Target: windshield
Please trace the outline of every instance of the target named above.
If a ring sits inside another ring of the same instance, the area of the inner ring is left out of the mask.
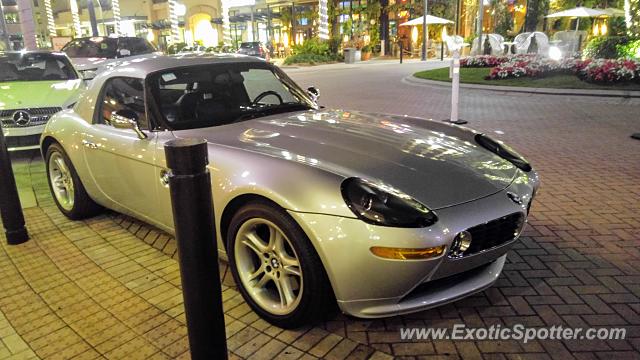
[[[62,49],[69,57],[74,58],[117,58],[117,44],[118,40],[115,38],[95,37],[93,38],[82,38],[74,40],[65,45]]]
[[[175,69],[158,73],[149,78],[151,90],[162,114],[166,127],[171,130],[191,129],[224,125],[279,113],[311,109],[316,106],[302,90],[279,70],[265,63],[238,63],[216,64]]]
[[[77,79],[77,75],[68,60],[63,54],[47,53],[0,53],[0,82],[19,81],[36,81],[59,80],[68,80]]]

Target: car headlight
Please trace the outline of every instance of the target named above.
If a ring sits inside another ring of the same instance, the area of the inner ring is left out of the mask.
[[[520,169],[526,172],[530,172],[532,168],[528,161],[526,160],[519,154],[517,152],[506,145],[493,139],[485,134],[476,134],[475,137],[475,141],[481,146],[504,159],[508,161]]]
[[[342,184],[342,193],[344,200],[357,217],[368,223],[383,226],[416,228],[429,226],[433,224],[437,221],[437,216],[428,208],[409,196],[393,188],[382,185],[376,185],[359,178],[348,178]]]

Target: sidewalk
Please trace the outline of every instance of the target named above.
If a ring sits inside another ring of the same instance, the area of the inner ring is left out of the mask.
[[[17,161],[21,193],[33,192],[38,205],[24,210],[31,241],[18,246],[7,246],[3,231],[0,238],[0,359],[64,358],[85,359],[189,359],[188,342],[175,240],[167,234],[121,215],[109,213],[84,221],[71,221],[65,218],[54,205],[44,180],[44,165],[37,158]],[[339,331],[322,327],[304,328],[294,331],[282,330],[260,319],[248,306],[237,291],[225,263],[221,263],[220,268],[228,345],[230,358],[271,359],[359,358],[388,359],[392,357],[356,341],[345,338]]]

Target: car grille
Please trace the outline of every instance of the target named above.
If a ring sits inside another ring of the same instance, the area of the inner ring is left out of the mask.
[[[52,115],[63,109],[59,107],[45,107],[43,108],[31,108],[7,110],[0,110],[0,123],[3,128],[12,128],[29,127],[42,125],[46,123]],[[18,124],[14,121],[13,116],[17,111],[24,111],[30,115],[30,118],[27,124],[23,125]]]
[[[411,300],[422,297],[425,293],[434,292],[448,288],[456,284],[463,283],[472,277],[483,271],[488,267],[495,263],[495,260],[490,262],[454,275],[423,283],[419,285],[403,298],[401,301]]]
[[[523,227],[525,218],[523,213],[517,212],[502,217],[467,229],[471,236],[472,241],[469,247],[462,255],[463,257],[481,252],[504,244],[516,238],[519,234]]]
[[[8,148],[20,148],[25,147],[38,146],[40,140],[41,134],[35,134],[37,135],[17,136],[11,136],[5,137],[5,141]]]

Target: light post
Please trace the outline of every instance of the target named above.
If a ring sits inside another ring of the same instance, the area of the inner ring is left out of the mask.
[[[424,4],[423,25],[422,34],[423,42],[421,58],[422,62],[427,60],[427,49],[428,39],[427,22],[428,4],[428,0],[424,0]]]
[[[484,0],[479,0],[478,21],[477,27],[478,39],[478,55],[482,55],[483,53],[483,43],[482,39],[483,31],[483,24],[484,4]]]

